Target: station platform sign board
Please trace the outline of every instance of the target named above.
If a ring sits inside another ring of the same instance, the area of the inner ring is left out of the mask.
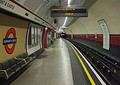
[[[86,8],[84,7],[67,7],[53,6],[55,7],[51,7],[51,17],[88,17],[88,12]]]

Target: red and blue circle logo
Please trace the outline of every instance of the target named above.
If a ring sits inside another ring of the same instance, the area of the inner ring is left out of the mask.
[[[10,54],[12,54],[13,53],[15,48],[15,44],[17,43],[16,32],[15,28],[10,28],[7,32],[4,39],[3,40],[3,44],[7,53]]]

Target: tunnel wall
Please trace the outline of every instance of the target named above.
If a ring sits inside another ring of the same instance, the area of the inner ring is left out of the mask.
[[[15,57],[24,53],[26,53],[25,44],[26,46],[25,40],[26,42],[26,34],[27,30],[28,22],[23,20],[8,16],[0,13],[0,20],[1,18],[0,25],[0,35],[1,33],[0,39],[1,43],[0,41],[0,55],[1,53],[0,58],[0,63],[1,63],[10,59],[15,58]],[[16,42],[15,43],[14,38],[16,38]]]
[[[73,38],[79,39],[92,41],[96,41],[102,45],[103,39],[103,35],[102,31],[99,26],[99,22],[97,21],[102,20],[104,20],[106,22],[108,30],[109,30],[110,36],[110,44],[111,48],[113,46],[120,46],[120,28],[119,30],[120,24],[119,25],[120,19],[120,8],[119,10],[120,6],[120,0],[97,0],[95,4],[93,4],[93,5],[88,11],[88,17],[82,17],[80,18],[67,29],[65,31],[69,34],[74,34],[74,37]]]

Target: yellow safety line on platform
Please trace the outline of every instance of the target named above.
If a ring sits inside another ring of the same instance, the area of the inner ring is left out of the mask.
[[[96,85],[88,70],[84,64],[82,60],[79,55],[74,48],[74,47],[71,46],[74,51],[76,55],[79,60],[79,61],[81,64],[85,72],[86,73],[89,80],[91,84],[92,85]]]

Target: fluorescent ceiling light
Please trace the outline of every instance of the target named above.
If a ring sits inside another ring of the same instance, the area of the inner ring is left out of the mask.
[[[68,0],[68,7],[70,7],[71,0]]]
[[[65,17],[64,23],[63,23],[62,27],[65,27],[66,23],[68,19],[68,17]],[[71,0],[68,0],[68,7],[70,7]]]
[[[64,23],[63,23],[62,27],[65,27],[68,17],[65,17]]]

